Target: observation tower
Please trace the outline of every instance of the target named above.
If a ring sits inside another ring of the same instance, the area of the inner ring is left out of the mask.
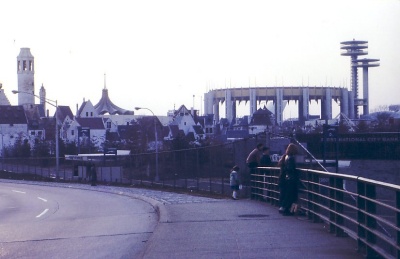
[[[367,55],[368,41],[359,41],[354,39],[351,41],[345,41],[340,43],[343,51],[341,54],[343,56],[351,56],[351,91],[353,96],[354,102],[354,109],[349,109],[349,117],[353,119],[359,117],[359,111],[358,107],[363,105],[363,114],[365,115],[369,113],[369,108],[368,85],[368,67],[374,67],[379,66],[379,63],[371,63],[379,61],[379,59],[358,59],[358,56]],[[361,99],[359,96],[358,81],[358,70],[359,66],[363,68],[363,96]]]
[[[371,67],[376,67],[380,66],[380,64],[375,62],[381,61],[378,59],[370,59],[364,58],[366,59],[357,59],[355,64],[352,64],[352,67],[359,68],[357,67],[362,67],[363,69],[363,99],[359,99],[359,105],[363,105],[363,115],[368,115],[369,113],[369,91],[368,72],[368,68]]]

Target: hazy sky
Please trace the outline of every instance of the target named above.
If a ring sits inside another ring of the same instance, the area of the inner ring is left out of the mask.
[[[360,57],[379,58],[381,66],[369,70],[371,111],[378,105],[400,104],[400,0],[291,1],[213,0],[192,1],[188,0],[104,1],[68,1],[22,0],[18,1],[1,1],[0,64],[0,80],[11,103],[17,106],[17,97],[10,92],[17,87],[17,57],[21,47],[28,47],[35,58],[35,92],[43,84],[47,92],[47,98],[58,100],[59,105],[69,105],[75,114],[76,104],[81,104],[84,98],[95,104],[100,100],[106,72],[106,83],[111,100],[121,108],[133,110],[135,106],[148,107],[159,115],[166,115],[167,111],[183,104],[201,110],[205,107],[201,102],[204,93],[211,89],[230,87],[323,85],[350,87],[350,58],[340,56],[340,42],[354,39],[369,41],[369,55]]]

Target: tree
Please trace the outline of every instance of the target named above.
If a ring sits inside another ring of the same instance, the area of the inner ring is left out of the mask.
[[[361,133],[365,133],[370,131],[370,128],[366,121],[363,120],[359,122],[356,129],[356,132]]]
[[[31,153],[31,148],[28,139],[23,138],[22,132],[21,134],[19,134],[13,146],[9,150],[12,157],[21,158],[25,158],[30,157]]]
[[[75,142],[66,142],[64,145],[64,152],[62,153],[67,154],[75,155],[78,154],[78,148]]]
[[[35,157],[49,157],[50,153],[49,152],[49,146],[48,142],[45,141],[41,139],[35,139],[34,145],[32,151],[32,156]]]
[[[376,124],[375,129],[377,131],[384,131],[388,129],[389,127],[389,120],[391,116],[391,113],[389,112],[378,112],[376,116],[376,119],[375,124]]]

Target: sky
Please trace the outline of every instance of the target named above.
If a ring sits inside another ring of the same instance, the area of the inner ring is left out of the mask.
[[[100,99],[105,83],[112,101],[121,108],[132,110],[137,106],[149,108],[157,115],[166,115],[167,111],[185,105],[189,108],[193,106],[202,113],[204,109],[204,94],[210,90],[231,87],[300,86],[325,86],[350,87],[350,58],[341,56],[340,42],[354,39],[368,41],[368,55],[359,58],[380,58],[380,67],[369,69],[370,103],[371,110],[381,106],[400,103],[400,0],[279,1],[259,0],[204,0],[200,1],[182,0],[145,0],[86,1],[18,0],[18,1],[0,1],[0,25],[0,81],[6,94],[12,105],[18,105],[17,96],[10,92],[17,88],[17,57],[21,48],[28,47],[35,59],[35,93],[39,93],[40,85],[44,85],[49,99],[57,100],[59,105],[68,105],[75,114],[77,104],[81,105],[84,99],[89,100],[95,105]],[[358,87],[362,89],[361,79]],[[363,78],[359,69],[359,78]],[[148,112],[144,110],[135,114]]]

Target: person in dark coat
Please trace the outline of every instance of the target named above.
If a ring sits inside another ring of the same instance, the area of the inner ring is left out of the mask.
[[[263,145],[264,144],[260,143],[251,151],[246,159],[246,165],[247,165],[249,169],[249,173],[245,175],[245,176],[243,180],[243,184],[250,186],[251,184],[251,175],[256,173],[256,168],[259,166]]]
[[[96,186],[97,184],[96,185],[97,179],[97,175],[96,171],[95,166],[94,164],[91,164],[90,169],[91,185],[92,186]]]
[[[268,147],[263,147],[262,151],[262,155],[260,161],[260,166],[263,167],[270,167],[274,166],[271,159],[269,149]],[[263,180],[264,183],[259,186],[263,189],[259,189],[258,192],[264,196],[268,196],[271,194],[265,189],[267,189],[266,180],[268,178],[264,177]],[[263,170],[260,172],[264,174],[265,177],[268,173],[269,175],[269,170]],[[263,197],[262,199],[264,199]]]
[[[260,166],[269,167],[273,166],[273,164],[270,156],[269,149],[268,147],[263,147],[262,152],[262,156],[260,160]]]
[[[258,144],[257,144],[256,148],[251,151],[246,160],[246,163],[249,168],[252,169],[256,168],[259,164],[260,162],[261,152],[264,144],[260,143]]]
[[[285,154],[281,158],[278,164],[280,168],[279,184],[280,194],[279,198],[280,204],[279,212],[285,215],[291,215],[290,209],[293,203],[297,203],[298,195],[298,184],[299,178],[298,173],[296,169],[296,165],[295,156],[297,153],[297,147],[292,142],[287,148]]]

